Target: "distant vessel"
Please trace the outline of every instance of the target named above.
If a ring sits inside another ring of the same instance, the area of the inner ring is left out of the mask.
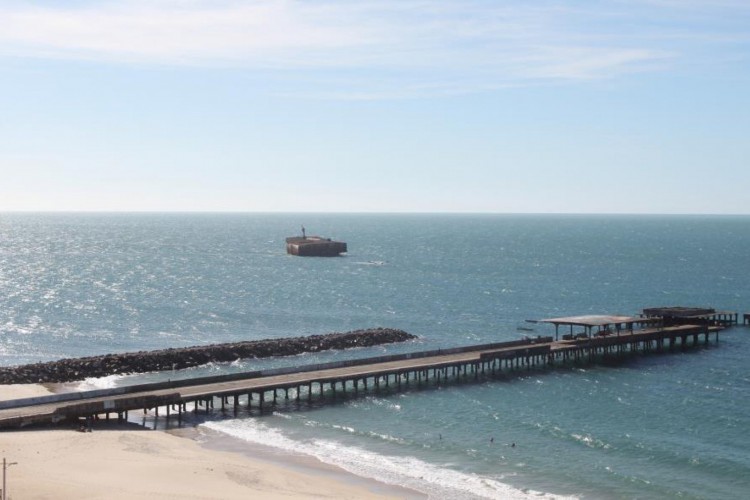
[[[314,256],[329,257],[338,256],[342,253],[347,252],[347,242],[336,241],[318,236],[306,236],[305,229],[306,228],[302,227],[302,236],[290,237],[286,238],[286,248],[288,254],[299,256]]]

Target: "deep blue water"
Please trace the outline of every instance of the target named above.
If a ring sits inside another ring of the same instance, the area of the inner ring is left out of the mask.
[[[750,217],[683,216],[392,215],[237,214],[0,214],[0,364],[8,365],[73,356],[344,331],[381,326],[400,328],[420,336],[420,340],[400,345],[206,367],[168,376],[187,376],[514,339],[553,332],[524,320],[567,315],[606,313],[633,314],[648,306],[695,305],[744,312],[750,310]],[[633,358],[620,365],[529,372],[516,377],[394,394],[375,394],[320,408],[285,406],[262,418],[216,419],[205,426],[245,439],[312,454],[360,473],[430,492],[437,498],[525,496],[523,489],[590,498],[743,498],[750,494],[750,376],[745,362],[750,354],[750,331],[739,327],[724,333],[718,345],[683,353]],[[298,233],[302,223],[312,233],[346,240],[351,251],[338,259],[287,257],[283,238]],[[88,382],[95,385],[133,383],[165,375],[150,375]]]

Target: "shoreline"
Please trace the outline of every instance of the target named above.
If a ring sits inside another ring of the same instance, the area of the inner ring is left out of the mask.
[[[312,497],[335,499],[384,499],[427,499],[425,494],[356,475],[308,456],[300,456],[278,450],[245,443],[211,430],[193,427],[165,431],[148,429],[134,423],[120,424],[99,421],[90,433],[77,432],[74,427],[64,428],[3,431],[0,452],[13,466],[8,469],[8,497],[40,499],[65,497],[123,499],[136,497],[153,498],[244,499],[255,495],[267,498],[301,499]],[[55,387],[32,384],[0,385],[0,399],[16,399],[53,393]]]
[[[382,482],[372,478],[355,474],[335,465],[326,463],[313,456],[291,452],[258,443],[244,441],[214,430],[199,426],[171,429],[164,432],[197,442],[200,446],[213,451],[237,453],[251,459],[255,459],[305,474],[312,474],[316,476],[324,476],[334,481],[364,487],[370,492],[377,495],[383,495],[387,498],[395,498],[412,500],[427,499],[428,495],[422,492],[405,487]]]

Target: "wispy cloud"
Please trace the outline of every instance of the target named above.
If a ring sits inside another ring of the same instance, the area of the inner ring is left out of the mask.
[[[334,51],[339,47],[367,43],[368,34],[330,17],[329,9],[307,7],[301,4],[282,1],[261,1],[225,4],[213,2],[193,2],[120,0],[121,1],[69,8],[57,6],[3,8],[0,12],[4,26],[0,36],[3,40],[3,52],[16,55],[169,64],[195,64],[266,65],[287,66],[305,64],[304,54],[322,51]]]
[[[186,0],[120,0],[112,2],[77,2],[69,6],[53,3],[12,3],[0,7],[0,56],[101,61],[118,64],[217,66],[267,70],[327,72],[331,75],[347,74],[347,78],[358,83],[348,90],[353,97],[381,94],[461,92],[548,81],[606,78],[636,71],[652,70],[678,54],[674,46],[656,42],[656,35],[667,36],[672,28],[646,18],[651,9],[661,10],[671,0],[600,1],[574,9],[550,0],[493,2],[478,0],[445,1],[423,0],[383,0],[375,2],[275,0],[224,1]],[[377,72],[380,85],[363,85]],[[730,2],[724,2],[722,9],[743,9]],[[707,5],[691,0],[691,8]]]

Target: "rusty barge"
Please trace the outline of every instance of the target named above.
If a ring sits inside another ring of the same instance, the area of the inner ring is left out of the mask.
[[[288,254],[298,256],[335,257],[347,252],[347,243],[318,236],[307,236],[304,227],[302,227],[302,236],[295,236],[286,238],[286,250]]]

